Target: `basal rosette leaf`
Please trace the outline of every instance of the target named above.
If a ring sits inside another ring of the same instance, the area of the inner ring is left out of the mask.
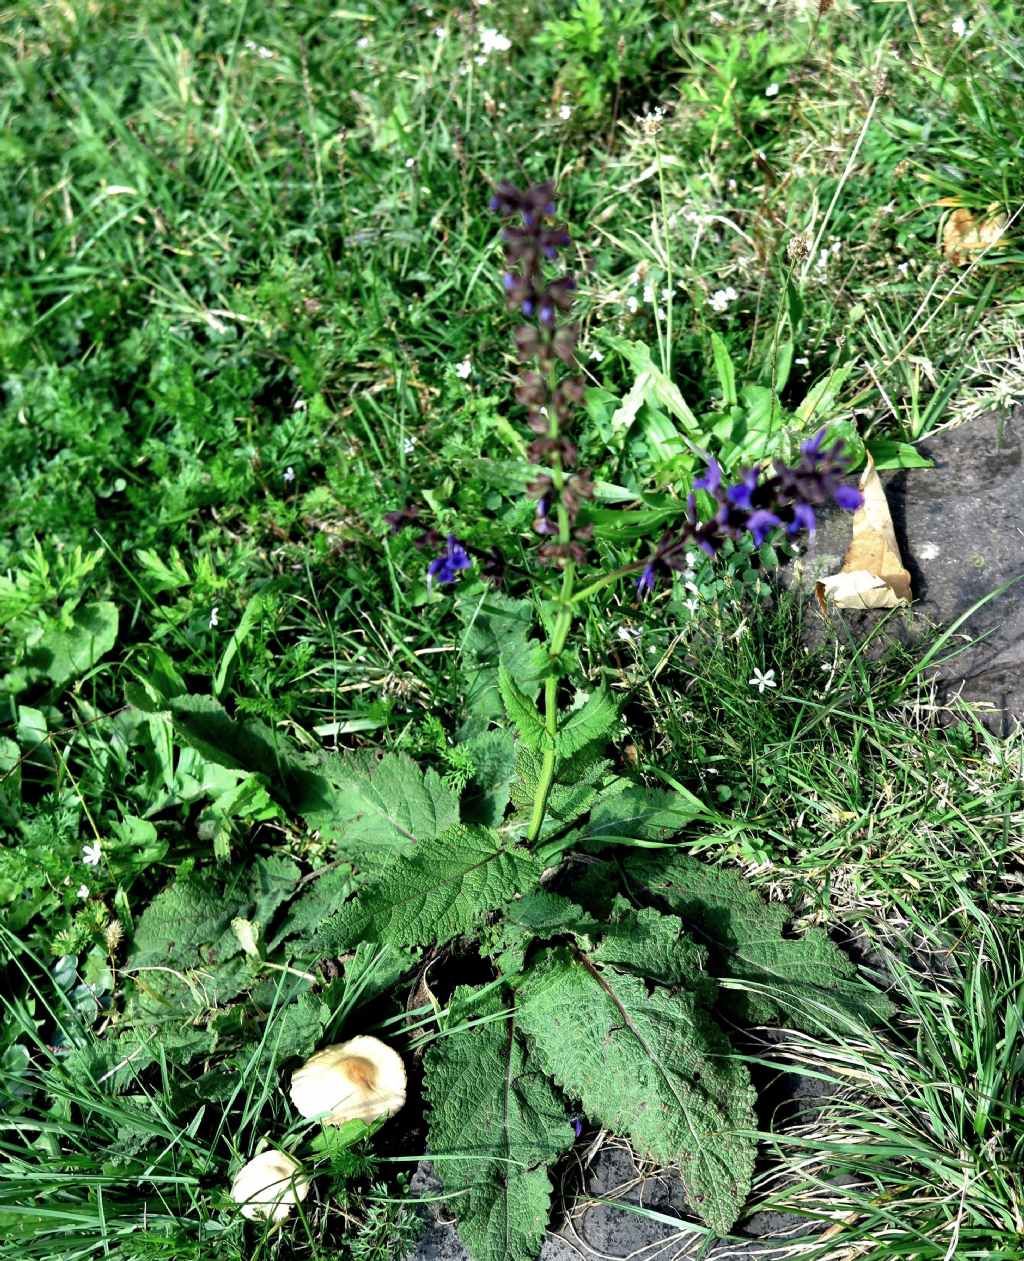
[[[394,856],[381,871],[376,880],[360,889],[358,896],[327,921],[316,942],[325,953],[346,950],[361,941],[376,941],[395,946],[415,946],[445,941],[477,928],[484,915],[537,886],[542,866],[530,852],[486,828],[457,825],[435,839],[418,844],[412,852]]]
[[[547,1169],[572,1144],[574,1137],[562,1098],[533,1060],[533,1055],[518,1029],[514,1008],[505,1019],[496,1018],[506,1008],[502,996],[493,994],[477,1002],[471,989],[458,989],[452,1002],[475,1020],[490,1016],[433,1044],[424,1058],[424,1089],[430,1104],[428,1147],[458,1219],[460,1236],[474,1261],[536,1261],[550,1216],[552,1186]]]
[[[745,1065],[732,1055],[727,1042],[695,994],[647,987],[644,981],[593,961],[580,951],[560,948],[544,951],[530,967],[519,989],[518,1018],[544,1068],[569,1095],[580,1100],[586,1115],[614,1132],[627,1136],[641,1154],[679,1169],[691,1209],[719,1234],[729,1232],[749,1194],[755,1154],[754,1092]]]
[[[626,860],[626,873],[662,898],[711,947],[713,971],[719,976],[743,983],[743,989],[724,992],[738,1020],[746,1024],[779,1024],[815,1032],[823,1026],[842,1029],[858,1019],[876,1024],[894,1010],[887,998],[862,980],[855,965],[818,927],[797,936],[790,933],[791,912],[784,906],[766,903],[739,872],[709,865],[684,855],[635,855]]]

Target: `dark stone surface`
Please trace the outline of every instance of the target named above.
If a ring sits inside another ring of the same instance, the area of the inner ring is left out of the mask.
[[[1022,466],[1024,407],[1018,406],[1010,416],[990,414],[928,438],[919,449],[935,461],[935,468],[881,473],[905,565],[911,575],[914,599],[911,609],[894,612],[884,631],[924,650],[938,630],[946,627],[1005,582],[1024,576],[1024,470]],[[932,673],[938,681],[941,700],[957,695],[970,702],[993,730],[1004,735],[1024,713],[1024,585],[1023,581],[978,610],[947,642]],[[821,577],[839,570],[850,536],[849,517],[838,513],[826,516],[792,575],[810,588]],[[876,629],[883,614],[837,611],[857,641]],[[972,641],[977,640],[951,660],[943,661]]]

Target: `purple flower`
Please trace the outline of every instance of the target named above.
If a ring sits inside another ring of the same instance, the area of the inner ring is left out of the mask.
[[[793,519],[787,527],[787,534],[794,535],[804,530],[813,535],[816,528],[816,519],[814,510],[809,504],[798,502],[793,505],[792,510]]]
[[[800,448],[801,454],[815,459],[821,455],[821,448],[826,432],[826,427],[822,427],[812,438],[803,442]]]
[[[741,481],[727,490],[727,499],[732,506],[748,509],[752,506],[751,502],[753,494],[757,488],[760,470],[755,468],[745,471],[741,476]]]
[[[722,470],[716,459],[711,458],[705,475],[694,480],[693,485],[694,490],[705,490],[712,494],[716,493],[721,484],[722,476]]]
[[[470,568],[472,563],[463,544],[452,534],[448,534],[444,552],[430,563],[427,570],[427,586],[431,587],[435,579],[441,586],[455,582],[459,572]]]
[[[582,1119],[578,1117],[574,1117],[570,1119],[577,1139],[580,1137],[583,1131],[583,1126]]]
[[[656,582],[656,572],[654,562],[647,564],[641,574],[636,583],[638,595],[642,597],[647,595],[654,589]]]
[[[758,509],[751,513],[746,523],[746,527],[752,535],[756,544],[760,546],[771,530],[781,524],[781,519],[768,509]]]
[[[502,276],[503,285],[506,290],[509,290],[513,288],[517,282],[514,274],[510,272],[504,272]]]
[[[861,492],[855,487],[848,485],[839,485],[834,492],[834,500],[841,509],[848,511],[854,511],[862,506],[863,500]]]

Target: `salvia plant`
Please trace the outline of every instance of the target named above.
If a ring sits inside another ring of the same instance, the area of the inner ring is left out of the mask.
[[[579,466],[574,427],[584,387],[575,373],[574,277],[556,270],[570,235],[555,219],[554,188],[546,182],[523,191],[502,182],[492,202],[504,225],[505,300],[516,313],[517,396],[529,426],[537,565],[528,570],[531,599],[498,589],[503,559],[491,548],[428,528],[410,507],[390,514],[393,528],[417,527],[421,546],[434,550],[425,576],[433,588],[454,593],[467,719],[439,771],[398,752],[303,753],[256,718],[231,717],[213,697],[190,695],[172,670],[132,692],[133,702],[156,729],[166,722],[196,780],[222,778],[233,811],[240,796],[257,801],[260,819],[300,815],[335,860],[305,877],[288,857],[261,859],[223,887],[186,871],[154,901],[135,928],[127,973],[147,977],[126,1003],[105,1081],[124,1089],[160,1034],[166,1044],[171,1012],[181,1009],[173,1052],[182,1063],[236,1046],[227,1063],[252,1064],[245,1014],[249,1007],[275,1013],[257,1056],[263,1069],[344,1035],[353,1007],[430,964],[429,991],[447,999],[420,1025],[429,1150],[475,1261],[532,1261],[551,1217],[551,1171],[588,1122],[626,1138],[640,1156],[678,1169],[692,1214],[719,1235],[731,1230],[749,1194],[756,1150],[755,1095],[747,1068],[725,1030],[767,1023],[817,1030],[885,1018],[889,1006],[820,928],[795,933],[790,911],[765,904],[739,874],[701,864],[670,842],[708,810],[683,788],[653,788],[620,772],[606,753],[620,716],[616,696],[579,678],[571,631],[586,602],[612,583],[629,583],[639,602],[686,565],[690,549],[713,557],[745,537],[756,543],[809,531],[823,505],[857,506],[840,451],[819,435],[805,441],[798,460],[728,478],[713,461],[680,506],[678,520],[629,564],[604,573],[593,563],[592,480]],[[189,970],[202,961],[202,1003],[215,994],[216,1014],[200,1016]]]
[[[805,1026],[882,1016],[886,1002],[861,982],[853,966],[820,929],[790,936],[788,912],[764,905],[739,876],[706,867],[663,844],[702,811],[683,791],[652,790],[615,773],[605,751],[620,708],[604,685],[575,708],[562,705],[573,623],[583,604],[609,583],[632,580],[641,600],[674,571],[685,570],[693,548],[714,557],[728,541],[811,531],[824,504],[856,509],[860,493],[841,479],[847,470],[840,445],[826,445],[823,432],[803,443],[798,463],[748,469],[730,485],[715,460],[695,483],[677,522],[637,561],[605,575],[589,570],[593,526],[586,518],[594,482],[578,465],[574,429],[584,383],[573,371],[579,329],[572,316],[577,280],[556,268],[570,235],[556,219],[553,184],[520,189],[501,182],[491,206],[505,221],[503,287],[508,307],[523,319],[513,332],[519,367],[515,391],[532,435],[527,454],[536,471],[525,492],[534,500],[542,645],[530,636],[530,603],[494,593],[459,602],[472,693],[492,719],[467,742],[475,770],[458,809],[422,803],[420,828],[324,926],[318,942],[333,954],[370,942],[456,960],[477,953],[487,962],[486,980],[454,990],[443,1030],[423,1059],[430,1147],[468,1248],[477,1261],[535,1257],[549,1218],[552,1189],[548,1171],[575,1140],[579,1116],[628,1138],[640,1155],[678,1167],[692,1212],[716,1233],[729,1231],[748,1197],[755,1154],[754,1094],[746,1065],[733,1054],[716,1012],[743,1023],[782,1022]],[[426,573],[430,585],[454,586],[478,561],[470,541],[426,531],[419,541],[438,550]],[[501,709],[486,710],[487,673],[500,695]],[[494,556],[478,556],[484,575],[495,570]],[[391,519],[399,527],[418,515],[404,511]]]

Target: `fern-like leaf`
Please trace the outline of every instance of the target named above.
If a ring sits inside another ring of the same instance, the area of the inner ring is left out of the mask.
[[[396,946],[414,946],[446,941],[476,928],[484,915],[537,886],[541,872],[540,863],[525,849],[505,840],[488,829],[457,825],[436,839],[419,844],[410,853],[393,856],[374,882],[363,887],[356,898],[325,923],[316,943],[325,954],[347,949],[362,941],[374,941]]]
[[[644,982],[567,948],[546,950],[531,966],[520,986],[519,1019],[545,1069],[569,1095],[581,1100],[586,1115],[617,1133],[627,1135],[639,1152],[662,1163],[677,1164],[692,1210],[720,1235],[729,1232],[749,1193],[755,1153],[754,1093],[746,1067],[731,1054],[725,1038],[692,992],[672,993],[656,986],[650,994]]]
[[[530,1050],[517,1028],[514,1009],[505,1020],[499,1018],[505,1003],[495,993],[475,1003],[472,990],[458,989],[452,999],[458,1008],[473,1002],[469,1014],[475,1019],[491,1017],[448,1036],[428,1049],[424,1062],[424,1086],[430,1105],[428,1145],[459,1221],[459,1234],[474,1261],[536,1261],[549,1218],[552,1186],[546,1169],[574,1142],[563,1100],[533,1062]]]

